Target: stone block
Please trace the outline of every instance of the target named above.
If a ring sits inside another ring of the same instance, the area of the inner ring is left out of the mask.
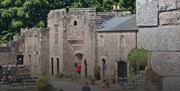
[[[160,25],[176,25],[180,24],[180,12],[178,11],[173,11],[169,12],[164,12],[160,13],[159,17],[160,21]]]
[[[180,51],[180,36],[179,38],[180,34],[180,27],[178,26],[160,26],[162,27],[148,28],[143,28],[139,29],[138,36],[138,47],[141,47],[151,51]]]
[[[159,0],[159,10],[162,11],[167,11],[177,9],[177,3],[175,3],[179,0]]]
[[[163,80],[163,91],[179,91],[180,89],[180,77],[164,77]]]
[[[137,5],[137,25],[140,26],[158,26],[158,0],[138,0],[136,1]]]
[[[179,62],[180,58],[180,52],[152,52],[151,55],[151,59],[150,57],[152,69],[157,73],[162,76],[180,76],[180,60]]]

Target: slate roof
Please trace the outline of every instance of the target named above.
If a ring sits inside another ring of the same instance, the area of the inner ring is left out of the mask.
[[[0,47],[0,52],[11,52],[10,48],[8,47]]]
[[[112,18],[107,21],[106,21],[103,23],[101,25],[97,30],[97,32],[125,32],[134,31],[138,31],[138,29],[136,21],[136,15],[131,15],[133,16],[116,16]]]

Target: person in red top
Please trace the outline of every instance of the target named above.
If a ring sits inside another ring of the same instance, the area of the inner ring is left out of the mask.
[[[76,71],[78,74],[80,79],[81,69],[81,64],[79,63],[77,63],[76,67]]]

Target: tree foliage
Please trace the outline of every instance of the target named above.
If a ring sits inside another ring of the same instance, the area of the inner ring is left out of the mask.
[[[134,12],[135,10],[135,0],[0,0],[0,43],[2,42],[6,42],[12,39],[12,36],[18,33],[20,33],[19,32],[21,28],[42,27],[46,27],[47,23],[47,14],[48,14],[50,10],[55,9],[65,8],[68,7],[85,8],[89,7],[96,8],[98,12],[99,11],[109,11],[112,9],[112,5],[115,4],[119,5],[120,6],[122,10],[126,10]]]
[[[130,64],[135,65],[146,65],[148,60],[148,51],[142,48],[135,48],[131,49],[128,55],[128,60]]]
[[[142,48],[134,48],[130,50],[128,54],[128,62],[132,65],[133,65],[137,72],[138,74],[138,70],[139,66],[146,65],[147,65],[148,57],[148,51]]]

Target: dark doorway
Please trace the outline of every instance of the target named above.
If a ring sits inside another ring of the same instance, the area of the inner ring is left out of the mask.
[[[87,62],[88,61],[84,60],[84,75],[86,79],[87,77]]]
[[[57,58],[57,74],[59,74],[59,58]]]
[[[17,55],[17,65],[23,65],[24,55]]]
[[[120,79],[128,77],[127,76],[127,63],[123,61],[119,61],[121,62],[118,62],[118,82],[119,80]]]
[[[54,61],[52,57],[51,60],[51,74],[54,75],[54,65],[53,67]]]
[[[106,60],[104,59],[102,59],[102,77],[104,80],[105,74],[106,64]]]

